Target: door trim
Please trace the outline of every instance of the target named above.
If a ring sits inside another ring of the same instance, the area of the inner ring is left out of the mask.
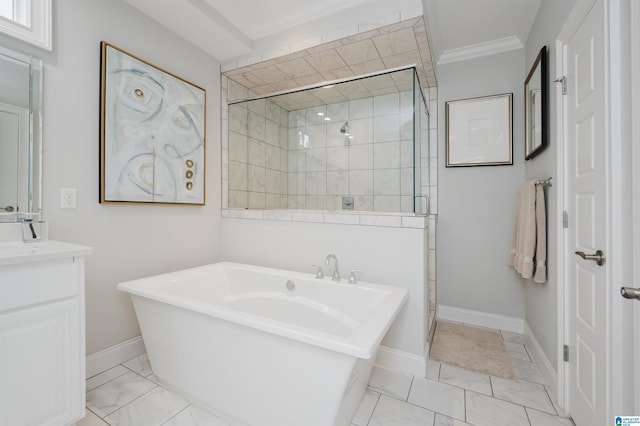
[[[637,2],[631,1],[630,6],[631,23],[630,27],[631,37],[631,69],[632,117],[637,117],[640,112],[640,53],[640,6]],[[633,176],[632,181],[632,209],[635,220],[633,226],[634,254],[633,265],[637,265],[640,259],[640,171],[637,167],[632,169]],[[640,302],[635,302],[633,310],[634,336],[635,382],[634,397],[635,404],[634,413],[640,413]],[[632,153],[632,160],[634,164],[640,164],[640,150],[637,145],[640,141],[640,125],[636,120],[632,120],[631,127],[632,147],[636,147]],[[640,267],[634,266],[632,287],[640,286]]]
[[[557,317],[558,321],[557,338],[557,364],[556,369],[557,373],[556,394],[558,405],[567,411],[567,406],[565,402],[566,380],[565,362],[563,361],[564,351],[563,346],[566,341],[567,330],[565,314],[566,299],[565,295],[567,278],[565,264],[567,260],[565,253],[566,230],[563,225],[563,216],[566,208],[565,181],[565,161],[567,148],[566,143],[566,129],[564,123],[566,115],[566,104],[562,89],[556,86],[556,140],[560,145],[557,149],[556,195],[558,208],[556,226],[558,262],[557,267]],[[564,43],[558,39],[555,44],[556,66],[554,80],[564,75]]]
[[[632,179],[634,166],[631,160],[633,151],[631,145],[633,116],[631,114],[632,101],[631,90],[631,49],[630,6],[636,0],[607,0],[605,28],[608,39],[609,63],[607,83],[610,95],[606,100],[609,111],[608,133],[610,146],[610,177],[611,241],[612,259],[610,271],[611,288],[607,296],[611,298],[610,309],[610,334],[609,361],[607,373],[612,374],[607,384],[611,394],[609,398],[610,418],[632,411],[635,404],[633,396],[635,386],[629,379],[630,367],[634,365],[633,342],[629,343],[634,334],[633,315],[634,305],[620,296],[620,286],[633,283],[633,242],[632,233],[634,222],[632,214],[633,190]]]

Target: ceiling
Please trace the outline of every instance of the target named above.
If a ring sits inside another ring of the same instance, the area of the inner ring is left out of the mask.
[[[271,96],[267,99],[288,111],[298,110],[307,108],[345,102],[360,99],[391,94],[412,92],[414,88],[414,74],[413,69],[404,69],[365,78],[350,80],[339,83],[290,92]],[[319,120],[331,121],[331,116],[325,116]]]
[[[345,37],[291,53],[226,71],[224,75],[250,91],[248,97],[261,96],[318,85],[326,86],[340,80],[363,76],[403,67],[415,67],[421,87],[436,87],[436,78],[423,17],[419,16],[386,26],[362,32],[354,36]],[[360,93],[348,93],[352,100],[373,95],[362,84]],[[300,93],[296,96],[305,98],[309,102],[308,106],[313,106],[314,98]],[[277,103],[286,109],[292,110],[283,99],[278,99]],[[384,92],[394,84],[374,88]],[[231,92],[228,100],[236,100]],[[301,98],[293,104],[303,103]]]
[[[324,36],[341,32],[347,35],[375,28],[424,14],[434,65],[495,52],[521,48],[525,42],[540,4],[540,0],[292,0],[125,0],[145,14],[191,42],[223,63],[237,58],[254,56],[258,52],[286,45],[307,44],[322,44]]]
[[[542,0],[424,0],[424,13],[430,38],[432,52],[438,65],[445,63],[523,47],[531,29]]]

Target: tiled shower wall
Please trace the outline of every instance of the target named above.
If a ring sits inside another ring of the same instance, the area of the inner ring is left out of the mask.
[[[376,189],[374,167],[378,163],[397,164],[398,159],[392,156],[385,158],[381,155],[385,150],[395,152],[399,143],[400,204],[401,212],[409,203],[408,186],[406,178],[409,166],[407,133],[410,127],[404,122],[411,92],[398,93],[398,125],[393,124],[381,136],[369,137],[370,144],[357,134],[368,135],[376,129],[368,125],[368,118],[384,117],[377,129],[381,129],[384,123],[395,122],[393,109],[383,109],[383,105],[395,105],[395,97],[386,95],[325,106],[330,122],[326,122],[322,116],[311,114],[307,123],[307,111],[298,110],[289,112],[265,99],[227,106],[227,99],[247,98],[256,95],[222,75],[223,204],[223,208],[287,209],[300,208],[303,198],[307,209],[341,210],[341,195],[346,182],[336,185],[336,177],[348,175],[344,169],[351,161],[350,150],[365,152],[365,156],[354,172],[354,190],[371,194],[354,195],[357,210],[373,204]],[[430,196],[430,214],[437,214],[437,88],[423,89],[431,119],[421,119],[420,150],[421,178],[419,192]],[[392,175],[388,183],[396,186],[398,173],[391,167],[381,167],[378,173],[378,207],[385,203],[397,205],[398,201],[390,201],[382,183],[383,174]],[[339,131],[344,122],[350,121],[350,129],[355,137],[348,146]],[[318,145],[305,150],[300,145],[298,132],[302,127],[309,138],[308,144],[313,145],[314,134]],[[307,170],[302,177],[299,166],[308,159],[314,169],[326,164],[325,170]],[[310,190],[321,194],[308,194],[306,187],[308,176],[310,180]],[[390,134],[395,134],[398,126],[398,140],[387,140]],[[374,168],[364,168],[371,163],[371,149],[373,153]],[[280,182],[278,187],[276,172],[280,173]],[[322,202],[322,192],[325,187],[326,193]],[[279,164],[274,160],[279,152]],[[300,194],[303,181],[305,192]],[[378,117],[375,109],[376,101],[378,106]],[[353,128],[351,121],[358,121]],[[278,132],[278,144],[274,142]],[[357,128],[363,125],[364,132]]]
[[[342,196],[353,196],[355,210],[385,212],[413,213],[413,136],[413,92],[401,92],[287,112],[269,100],[263,99],[229,106],[228,183],[229,208],[242,208],[342,210]],[[429,154],[428,143],[420,144],[420,138],[429,136],[419,126],[416,133],[418,165],[422,166],[422,181],[418,185],[418,192],[429,189]],[[346,122],[351,139],[339,130]],[[424,114],[420,122],[428,122]]]
[[[405,92],[372,97],[293,111],[289,112],[289,162],[288,166],[289,184],[288,207],[293,209],[342,210],[342,196],[354,197],[354,210],[386,212],[413,212],[413,93]],[[339,130],[347,123],[349,137]]]
[[[438,132],[437,125],[438,121],[437,100],[437,87],[423,89],[424,94],[428,108],[429,120],[423,119],[421,122],[421,142],[422,146],[421,153],[421,168],[422,172],[421,181],[421,193],[429,196],[429,214],[433,215],[437,215],[437,211],[438,192],[437,188],[438,184]]]
[[[287,208],[287,131],[288,115],[286,111],[265,98],[229,106],[228,173],[229,207],[234,208],[276,209]]]

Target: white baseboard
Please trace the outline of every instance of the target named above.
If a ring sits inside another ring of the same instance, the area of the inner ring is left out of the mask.
[[[533,356],[535,361],[538,365],[543,375],[545,382],[549,387],[552,393],[551,397],[554,401],[558,401],[557,394],[557,372],[540,345],[526,320],[524,324],[525,330],[524,334],[526,335],[529,342],[529,346],[533,351]]]
[[[425,377],[426,371],[427,359],[423,356],[421,356],[384,346],[380,346],[375,361],[375,365],[389,369],[406,373],[420,377]]]
[[[91,354],[86,357],[86,377],[88,378],[107,370],[138,356],[146,352],[142,336],[138,336],[100,351]]]
[[[438,305],[438,319],[442,320],[459,322],[478,326],[503,330],[517,333],[524,334],[524,319],[520,318],[465,309],[443,305]]]
[[[146,352],[142,336],[139,336],[87,356],[86,361],[86,376],[88,378],[121,364]],[[388,347],[380,346],[375,361],[376,365],[390,369],[424,377],[426,370],[427,358]]]

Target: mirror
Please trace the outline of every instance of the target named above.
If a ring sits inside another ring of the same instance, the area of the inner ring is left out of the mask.
[[[524,89],[525,99],[525,159],[528,160],[533,158],[545,149],[548,143],[548,135],[547,104],[548,94],[547,83],[546,45],[540,51],[525,81]]]
[[[42,60],[0,47],[0,122],[0,222],[12,222],[27,217],[32,217],[40,220],[41,208],[42,98],[43,74]]]

